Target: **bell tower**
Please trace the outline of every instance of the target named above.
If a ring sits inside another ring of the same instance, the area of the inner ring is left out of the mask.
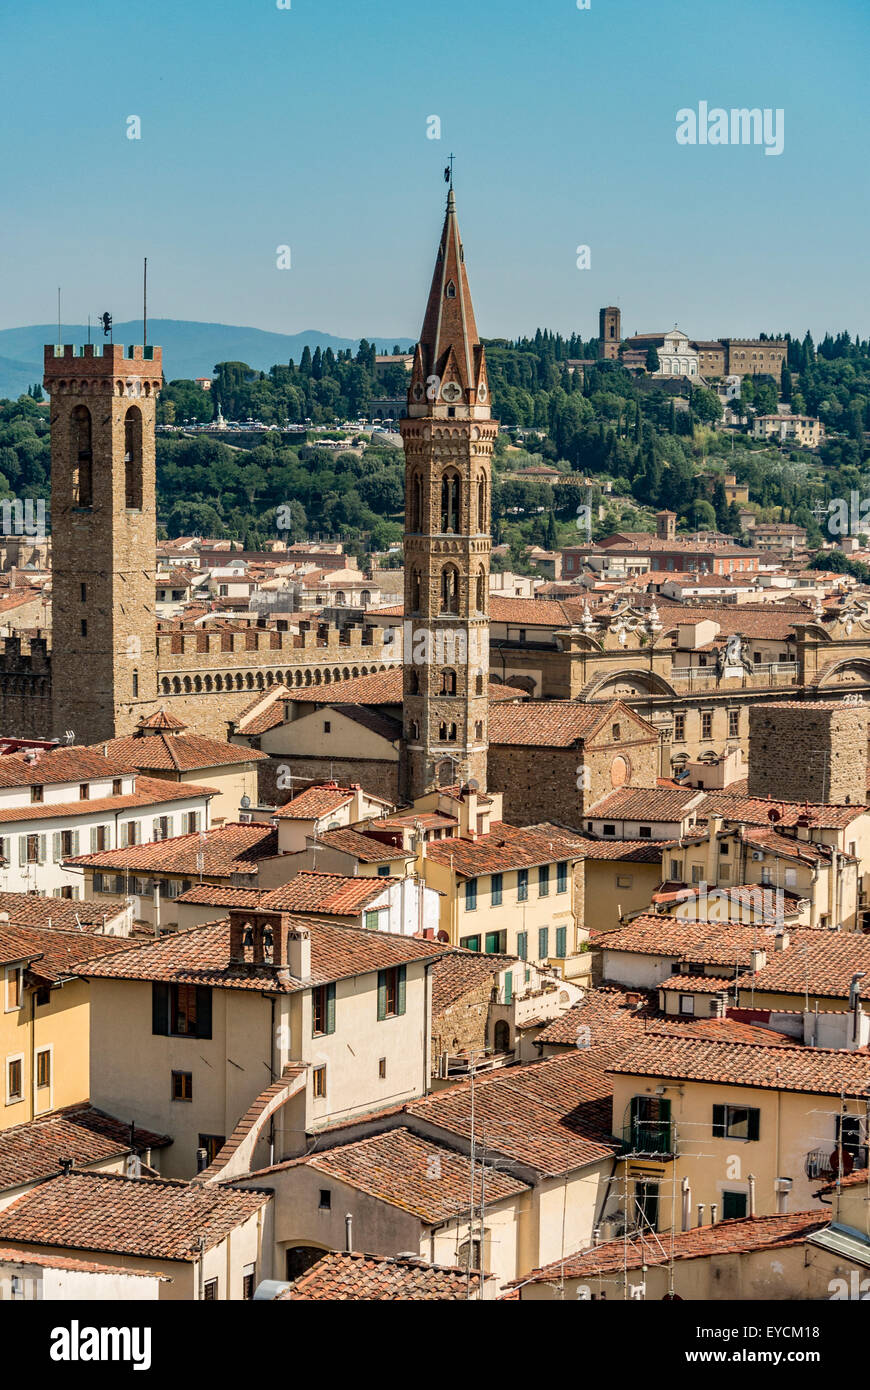
[[[415,352],[406,415],[400,422],[406,461],[405,515],[404,730],[402,753],[402,793],[409,801],[440,786],[475,780],[480,791],[486,790],[488,723],[491,458],[499,424],[492,419],[484,349],[478,337],[451,185],[421,337]]]
[[[162,381],[161,348],[88,345],[82,348],[46,346],[44,350],[44,386],[51,399],[52,618],[52,731],[57,738],[74,729],[76,743],[90,743],[132,732],[144,710],[156,697],[156,623],[155,600],[156,526],[155,473],[155,407]]]

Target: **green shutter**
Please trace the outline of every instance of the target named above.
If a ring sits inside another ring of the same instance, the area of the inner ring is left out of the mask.
[[[196,1034],[198,1038],[210,1039],[212,1035],[212,991],[210,987],[204,986],[197,986],[196,995]]]
[[[567,954],[567,927],[561,926],[556,928],[556,956],[563,959]]]
[[[406,967],[404,964],[398,967],[397,974],[397,1007],[396,1011],[398,1015],[404,1015],[406,1011]]]
[[[544,927],[539,929],[538,957],[543,960],[547,958],[549,954],[549,927]]]
[[[516,944],[516,952],[520,959],[524,961],[528,959],[528,934],[525,930],[517,933]]]
[[[505,978],[505,1003],[509,1005],[512,1001],[513,993],[513,973],[508,973]]]
[[[713,1118],[712,1129],[713,1137],[726,1137],[726,1105],[713,1105]]]
[[[167,1036],[169,1032],[169,987],[167,983],[159,982],[154,982],[152,986],[152,1034],[157,1035]]]
[[[387,990],[386,981],[386,971],[381,969],[378,974],[377,1009],[377,1017],[380,1022],[386,1018],[386,994]]]
[[[336,987],[334,982],[326,986],[326,1022],[325,1033],[330,1034],[335,1033],[335,1009]]]
[[[760,1109],[751,1107],[748,1111],[748,1140],[758,1140],[760,1136]]]

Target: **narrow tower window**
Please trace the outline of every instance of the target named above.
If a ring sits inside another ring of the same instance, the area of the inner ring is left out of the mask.
[[[419,534],[422,530],[423,507],[422,494],[422,480],[419,473],[414,474],[412,489],[412,503],[411,530]]]
[[[451,696],[457,694],[457,674],[455,670],[447,667],[442,673],[441,694]]]
[[[91,416],[87,406],[79,405],[73,409],[71,421],[72,483],[72,497],[73,505],[79,507],[92,507],[92,459]]]
[[[442,571],[442,612],[459,614],[459,574],[455,565],[446,565]]]
[[[442,477],[441,502],[441,533],[456,533],[459,529],[459,523],[461,503],[461,481],[459,475],[454,471],[449,471]]]
[[[481,477],[478,482],[478,532],[482,534],[486,532],[487,528],[486,486],[485,477]]]
[[[142,442],[143,436],[141,411],[136,405],[128,409],[125,419],[125,505],[128,510],[141,510],[143,494],[142,483]]]

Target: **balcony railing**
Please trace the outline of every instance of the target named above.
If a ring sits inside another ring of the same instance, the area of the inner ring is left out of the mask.
[[[677,1151],[675,1126],[669,1121],[634,1120],[624,1125],[622,1138],[627,1154],[644,1155],[676,1156]]]

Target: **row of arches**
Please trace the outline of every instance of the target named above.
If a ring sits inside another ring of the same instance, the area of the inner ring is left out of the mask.
[[[459,534],[463,529],[464,503],[464,481],[457,468],[447,467],[442,474],[440,488],[439,524],[438,529],[440,534]],[[470,484],[472,505],[468,517],[469,530],[476,520],[476,531],[481,534],[489,530],[489,491],[488,478],[481,472]],[[411,479],[409,521],[409,531],[420,534],[431,528],[424,526],[424,479],[421,471],[415,470]]]
[[[386,665],[373,665],[326,669],[310,667],[284,671],[263,670],[231,673],[210,673],[160,678],[160,692],[166,695],[214,693],[265,690],[280,684],[292,689],[334,685],[355,678],[389,670]]]
[[[87,405],[79,404],[71,411],[69,440],[72,505],[81,508],[93,507],[93,458],[92,415]],[[124,416],[124,479],[125,507],[129,510],[141,510],[143,503],[143,418],[139,406],[130,406]]]
[[[438,741],[442,743],[450,743],[457,742],[458,736],[457,722],[449,721],[440,721],[438,728]],[[420,740],[420,722],[416,720],[411,720],[408,726],[407,735],[409,739],[416,742]],[[482,742],[484,735],[484,728],[483,721],[476,721],[474,725],[474,739]]]
[[[458,675],[456,669],[448,667],[442,670],[436,680],[436,689],[433,693],[441,695],[454,696],[458,694]],[[409,674],[409,695],[419,695],[421,691],[419,672],[412,668]],[[481,696],[484,692],[484,676],[478,672],[474,681],[474,693]]]
[[[119,379],[114,382],[103,378],[95,380],[81,379],[61,379],[50,382],[49,394],[79,394],[102,395],[112,394],[122,397],[129,392],[133,394],[140,394],[146,397],[157,396],[161,388],[161,382],[134,377],[131,382]]]
[[[443,565],[440,572],[439,596],[440,612],[446,614],[459,615],[461,610],[462,582],[459,569],[453,562]],[[469,578],[471,587],[470,597],[477,612],[481,614],[486,614],[487,573],[484,567],[480,566]],[[411,573],[410,594],[410,606],[413,613],[421,612],[422,596],[422,574],[420,568],[414,568]]]

